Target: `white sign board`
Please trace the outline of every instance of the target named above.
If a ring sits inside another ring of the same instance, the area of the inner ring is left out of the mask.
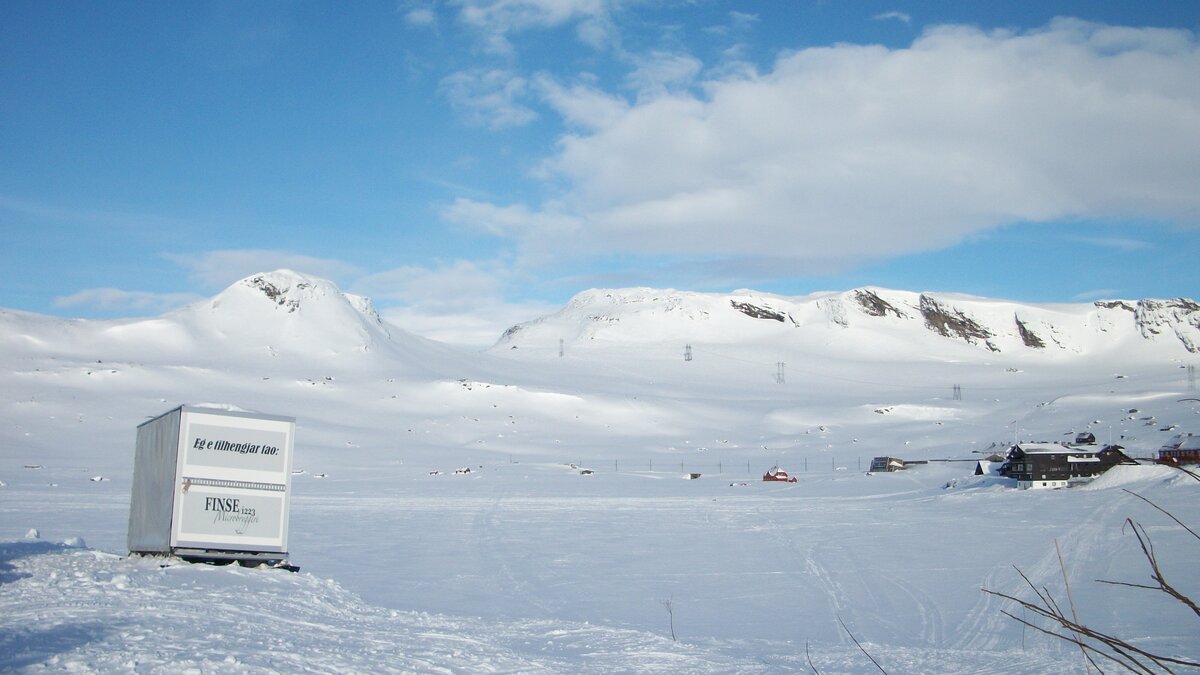
[[[286,551],[294,423],[289,419],[202,412],[192,408],[183,408],[181,416],[171,537],[171,547],[229,550]]]

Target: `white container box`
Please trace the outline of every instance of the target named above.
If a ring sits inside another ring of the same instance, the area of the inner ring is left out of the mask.
[[[183,405],[138,425],[127,545],[131,553],[173,555],[192,560],[224,561],[233,560],[285,563],[286,559],[295,418]]]

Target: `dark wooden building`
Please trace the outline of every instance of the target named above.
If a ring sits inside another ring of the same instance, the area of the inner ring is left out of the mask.
[[[902,470],[906,468],[906,462],[898,458],[892,457],[885,456],[881,457],[873,457],[869,471],[873,473],[878,472],[890,472]]]
[[[1089,481],[1117,464],[1134,464],[1120,446],[1109,445],[1099,449],[1095,445],[1079,446],[1052,443],[1019,443],[1010,449],[1000,473],[1016,480],[1019,488],[1051,488],[1066,487],[1072,484]]]

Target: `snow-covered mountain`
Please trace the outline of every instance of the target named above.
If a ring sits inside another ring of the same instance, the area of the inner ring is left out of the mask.
[[[241,341],[253,349],[263,344],[270,350],[305,350],[311,353],[323,350],[335,354],[350,351],[368,352],[392,341],[392,334],[368,298],[342,292],[331,281],[286,270],[279,270],[242,279],[209,300],[192,305],[173,314],[172,319],[191,328],[196,333],[233,342]]]
[[[332,281],[283,269],[244,278],[212,297],[153,318],[109,320],[58,319],[0,308],[0,343],[21,351],[79,357],[93,354],[106,359],[136,362],[207,363],[211,361],[260,363],[277,358],[318,362],[330,359],[345,363],[379,356],[400,365],[422,368],[437,360],[448,348],[385,323],[368,298],[342,292]]]
[[[842,292],[788,297],[743,290],[725,294],[643,288],[586,290],[577,295],[559,312],[510,327],[491,350],[497,354],[517,349],[523,354],[555,352],[561,344],[576,347],[660,344],[673,348],[688,343],[737,346],[747,351],[787,351],[851,358],[904,360],[940,353],[967,360],[985,359],[997,353],[1016,357],[1044,355],[1179,358],[1200,352],[1200,304],[1188,299],[1107,300],[1091,303],[1035,305],[963,295],[923,293],[868,287]],[[328,280],[285,269],[246,277],[210,298],[154,318],[113,320],[60,319],[0,308],[0,343],[14,349],[81,357],[80,349],[112,359],[135,361],[205,361],[213,354],[226,361],[283,358],[348,361],[379,358],[397,366],[421,369],[465,356],[458,350],[417,336],[383,321],[369,299],[344,292]]]
[[[969,345],[982,353],[1057,353],[1091,355],[1123,352],[1183,355],[1200,352],[1200,304],[1188,299],[1127,301],[1115,300],[1090,303],[1039,305],[952,294],[919,293],[868,287],[837,293],[823,293],[796,298],[745,291],[723,294],[650,289],[591,290],[578,294],[559,313],[511,327],[499,340],[496,349],[543,348],[560,340],[575,345],[595,341],[605,343],[645,343],[665,340],[725,344],[779,340],[816,349],[861,350],[865,353],[887,352],[897,354],[954,349],[954,343]]]

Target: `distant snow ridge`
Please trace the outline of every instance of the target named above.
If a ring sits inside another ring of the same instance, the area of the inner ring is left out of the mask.
[[[560,340],[571,343],[645,343],[666,340],[728,344],[771,337],[792,341],[806,335],[811,344],[857,345],[877,349],[903,344],[935,351],[939,343],[950,341],[995,353],[1041,353],[1094,354],[1126,349],[1164,351],[1163,355],[1200,352],[1200,305],[1189,299],[1122,301],[1045,305],[1025,304],[965,295],[920,293],[869,287],[838,293],[823,293],[800,297],[784,297],[744,290],[728,294],[698,293],[644,288],[587,290],[575,296],[560,312],[511,327],[497,343],[496,349],[543,348]],[[838,331],[849,331],[862,338],[856,341],[835,336]]]

